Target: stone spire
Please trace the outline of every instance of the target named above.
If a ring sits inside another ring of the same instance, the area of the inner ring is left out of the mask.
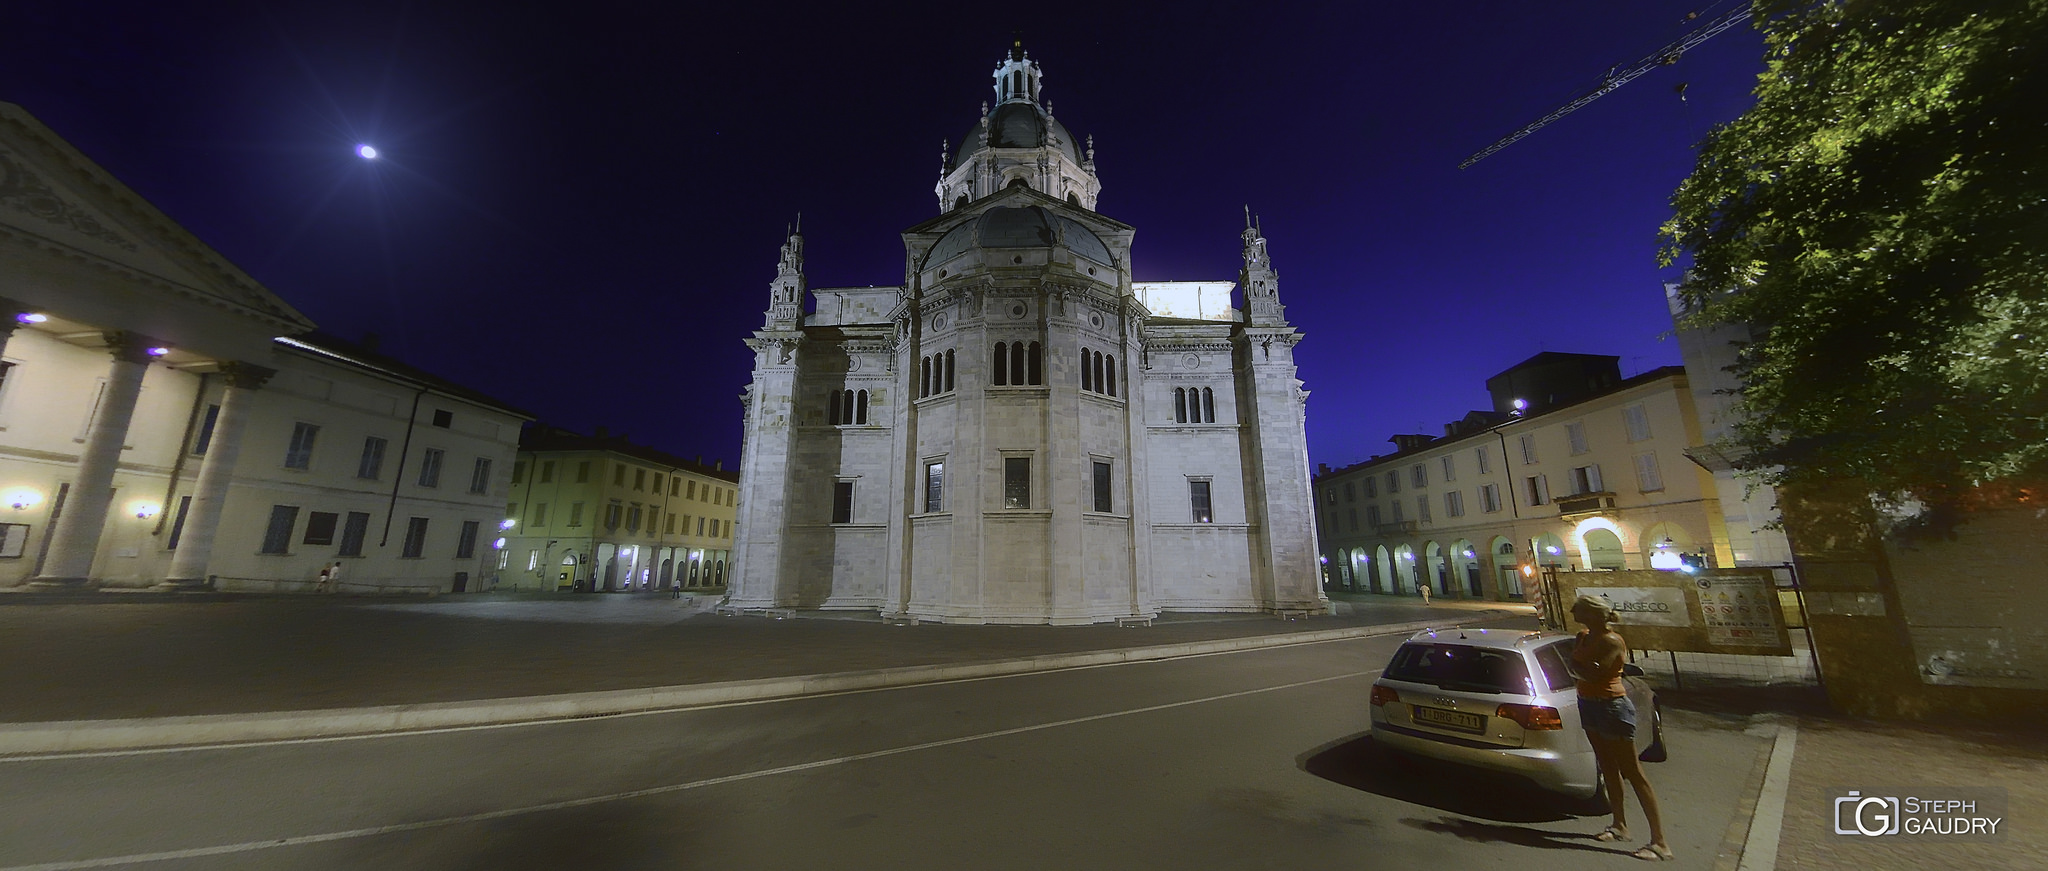
[[[1243,246],[1242,253],[1243,265],[1239,281],[1245,295],[1250,323],[1254,325],[1285,325],[1284,308],[1279,301],[1277,272],[1273,269],[1267,249],[1267,241],[1247,204],[1246,209],[1246,225],[1242,234]]]
[[[799,213],[796,224],[790,229],[785,243],[781,248],[777,275],[771,284],[771,299],[766,314],[765,328],[771,330],[794,330],[801,326],[801,299],[806,287],[803,271],[803,238],[801,234],[801,217]]]

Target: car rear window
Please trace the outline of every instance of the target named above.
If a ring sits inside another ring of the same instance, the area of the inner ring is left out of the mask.
[[[1570,670],[1567,649],[1572,642],[1566,641],[1537,648],[1534,652],[1534,657],[1539,668],[1542,672],[1551,691],[1561,691],[1575,686],[1574,678]]]
[[[1498,693],[1533,694],[1525,664],[1519,652],[1441,643],[1408,643],[1399,648],[1384,674],[1388,679],[1433,685],[1443,689]]]

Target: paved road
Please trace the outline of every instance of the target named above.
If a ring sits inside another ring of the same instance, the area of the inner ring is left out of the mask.
[[[1604,818],[1575,817],[1544,796],[1485,776],[1389,762],[1364,739],[1367,686],[1398,640],[1372,638],[1146,663],[649,714],[453,731],[205,749],[0,760],[0,870],[112,867],[159,869],[959,868],[1028,869],[1439,867],[1536,868],[1636,867],[1631,859],[1589,839]],[[1682,868],[1710,868],[1766,742],[1744,731],[1742,719],[1677,712],[1668,718],[1672,761],[1651,768],[1664,796]]]

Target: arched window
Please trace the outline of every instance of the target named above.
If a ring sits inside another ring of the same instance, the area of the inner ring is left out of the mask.
[[[1175,417],[1176,423],[1187,423],[1187,403],[1186,390],[1182,388],[1174,388]]]
[[[1080,206],[1082,205],[1076,194],[1070,192],[1067,196],[1067,200],[1071,205]]]
[[[855,391],[846,389],[842,394],[841,418],[840,422],[844,424],[855,424]]]
[[[868,391],[860,390],[856,395],[855,424],[867,425],[869,397]]]
[[[921,358],[920,371],[919,398],[924,398],[930,396],[932,392],[931,387],[932,373],[931,358],[927,356]]]
[[[954,390],[955,374],[955,358],[954,351],[950,349],[945,352],[944,359],[944,392],[950,392]]]
[[[1004,386],[1008,383],[1006,377],[1008,358],[1008,347],[1006,343],[999,342],[994,345],[992,383],[997,386]]]
[[[963,208],[969,203],[969,199],[967,195],[963,193],[955,201],[953,207],[955,209]]]
[[[1007,186],[1013,188],[1021,187],[1030,190],[1031,186],[1028,180],[1022,177],[1018,177],[1012,179]]]
[[[1202,388],[1203,410],[1203,422],[1215,423],[1215,413],[1212,388]]]
[[[1117,381],[1114,355],[1107,355],[1105,364],[1103,384],[1107,387],[1105,391],[1109,396],[1116,397],[1116,385]]]
[[[1042,377],[1042,364],[1041,345],[1037,342],[1031,342],[1029,348],[1028,360],[1029,378],[1029,385],[1040,385],[1044,383]]]
[[[1081,390],[1086,391],[1091,391],[1095,389],[1091,374],[1094,368],[1090,365],[1091,353],[1087,348],[1081,348]]]
[[[1098,386],[1098,390],[1101,390],[1100,385],[1105,384],[1104,355],[1097,351],[1093,356],[1092,366],[1094,373],[1094,378],[1095,382]]]
[[[1025,359],[1027,351],[1025,343],[1021,342],[1011,343],[1010,370],[1012,384],[1021,385],[1028,384],[1027,377],[1027,369]]]
[[[1022,94],[1025,90],[1024,79],[1022,71],[1013,71],[1010,91],[1010,95],[1014,96]]]

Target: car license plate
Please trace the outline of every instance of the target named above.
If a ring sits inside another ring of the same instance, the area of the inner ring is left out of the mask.
[[[1412,716],[1416,722],[1473,734],[1484,734],[1486,725],[1486,718],[1482,715],[1418,706],[1413,708]]]

